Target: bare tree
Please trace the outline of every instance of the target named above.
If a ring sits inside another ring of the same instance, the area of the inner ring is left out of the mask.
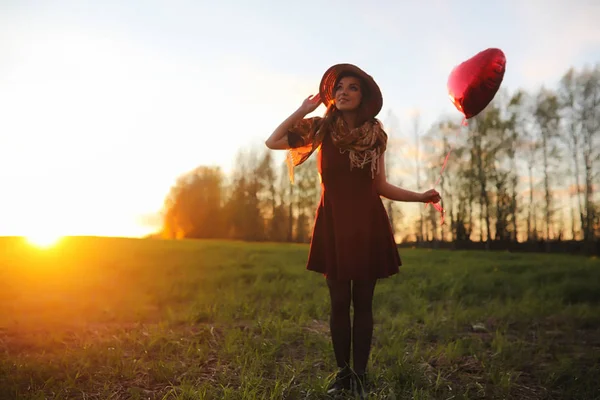
[[[388,135],[388,142],[385,159],[386,165],[386,179],[390,182],[396,184],[400,184],[400,180],[395,176],[394,172],[398,164],[399,157],[398,156],[399,152],[396,143],[396,137],[399,130],[399,120],[392,110],[389,110],[387,116],[385,126],[385,130]],[[384,198],[383,202],[387,212],[393,234],[396,235],[397,225],[401,217],[401,212],[395,207],[395,202]]]
[[[571,157],[573,177],[574,191],[575,198],[578,210],[579,218],[575,217],[574,208],[571,208],[571,232],[573,239],[577,240],[578,236],[575,220],[579,219],[583,229],[583,222],[581,218],[584,214],[581,200],[580,167],[580,163],[579,158],[582,151],[581,144],[582,143],[583,127],[581,115],[582,100],[583,92],[575,71],[572,67],[563,76],[559,83],[558,94],[560,109],[563,125],[561,139],[567,144]]]
[[[296,184],[297,188],[295,200],[297,212],[296,231],[296,241],[303,242],[308,242],[311,235],[315,212],[320,196],[320,181],[316,163],[315,154],[304,163],[296,168]]]
[[[547,241],[551,240],[552,218],[554,211],[553,206],[550,176],[553,171],[553,166],[551,160],[559,157],[558,149],[556,145],[556,139],[558,136],[558,128],[559,118],[558,111],[559,107],[558,100],[555,93],[543,87],[537,97],[536,107],[534,112],[535,118],[540,130],[541,142],[541,147],[543,159],[544,184],[545,200],[545,237]]]
[[[420,116],[418,112],[413,117],[413,134],[415,142],[415,154],[416,176],[416,186],[418,191],[421,191],[421,173],[420,166],[421,162],[420,157],[420,143],[421,139],[420,126]],[[423,209],[420,209],[419,230],[417,237],[417,241],[423,241],[424,235],[424,220]]]
[[[519,176],[518,171],[517,153],[521,147],[523,138],[523,128],[526,116],[526,110],[524,107],[524,99],[526,95],[523,90],[518,90],[511,98],[508,105],[507,110],[509,114],[506,124],[506,128],[509,134],[507,146],[507,154],[509,158],[510,168],[510,221],[511,225],[510,234],[510,240],[514,242],[518,240],[518,189]]]
[[[600,65],[591,70],[589,69],[582,71],[579,77],[579,82],[583,89],[582,107],[581,116],[582,117],[583,133],[582,154],[584,163],[585,191],[584,203],[585,217],[582,218],[584,231],[584,238],[589,248],[594,239],[594,234],[595,206],[593,202],[593,182],[596,177],[593,170],[594,162],[598,161],[600,155],[597,146],[594,146],[600,132]]]

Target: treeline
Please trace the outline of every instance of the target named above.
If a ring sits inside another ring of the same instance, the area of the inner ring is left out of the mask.
[[[441,119],[424,134],[420,134],[417,121],[412,136],[415,142],[409,145],[415,157],[412,171],[405,171],[405,176],[387,176],[396,184],[406,181],[411,189],[424,190],[431,187],[423,182],[436,182],[446,153],[452,151],[437,188],[442,194],[446,223],[441,226],[439,213],[432,207],[421,207],[414,219],[400,214],[398,205],[385,201],[391,220],[401,242],[466,248],[481,247],[489,249],[529,246],[529,250],[575,249],[579,251],[597,251],[600,234],[600,204],[596,195],[599,179],[600,148],[597,144],[600,133],[600,66],[579,70],[569,69],[554,88],[543,87],[535,92],[501,90],[486,109],[463,126],[459,118]],[[165,203],[162,236],[169,238],[228,238],[245,240],[306,242],[310,240],[313,218],[320,194],[320,185],[314,157],[296,169],[296,184],[290,185],[285,164],[275,164],[272,151],[241,153],[231,176],[225,176],[219,168],[202,167],[181,176],[168,195]],[[390,164],[402,157],[395,151],[407,152],[390,146],[386,158]],[[389,132],[398,121],[391,113],[384,122]],[[396,169],[388,167],[388,174]]]
[[[277,167],[274,161],[273,152],[266,149],[260,153],[251,151],[239,153],[233,174],[229,177],[224,175],[219,167],[201,166],[181,176],[171,190],[166,199],[163,218],[162,237],[175,239],[184,238],[224,238],[255,241],[309,242],[313,221],[320,194],[320,184],[314,157],[295,169],[295,185],[290,184],[286,164]]]

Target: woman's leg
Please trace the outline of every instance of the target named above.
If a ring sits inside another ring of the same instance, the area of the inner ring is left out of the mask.
[[[372,305],[375,286],[377,281],[354,281],[352,291],[353,308],[354,312],[353,329],[353,358],[354,370],[357,375],[365,375],[368,360],[370,353],[373,331],[373,316]]]
[[[331,301],[330,327],[332,342],[337,364],[339,368],[344,368],[349,367],[350,363],[351,329],[350,313],[351,295],[351,287],[349,281],[339,281],[327,279],[327,283],[329,290]]]

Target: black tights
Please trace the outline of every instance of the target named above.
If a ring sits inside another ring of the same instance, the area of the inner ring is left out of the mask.
[[[370,352],[373,330],[373,323],[372,302],[376,281],[351,281],[338,281],[327,279],[331,300],[330,327],[333,347],[338,367],[343,368],[350,365],[350,351],[352,342],[352,349],[354,372],[361,374],[365,373]],[[354,314],[353,323],[353,328],[351,328],[350,315],[350,305],[352,301]]]

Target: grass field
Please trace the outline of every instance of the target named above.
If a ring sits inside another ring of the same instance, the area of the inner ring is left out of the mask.
[[[328,293],[321,275],[304,270],[308,247],[303,245],[204,241],[170,241],[92,238],[67,238],[50,250],[35,249],[16,237],[0,240],[0,399],[80,398],[91,399],[326,399],[325,388],[336,368],[328,330]],[[404,264],[399,275],[378,283],[375,295],[375,333],[369,371],[376,388],[371,398],[409,399],[591,399],[600,398],[600,260],[573,256],[437,251],[401,249]]]

